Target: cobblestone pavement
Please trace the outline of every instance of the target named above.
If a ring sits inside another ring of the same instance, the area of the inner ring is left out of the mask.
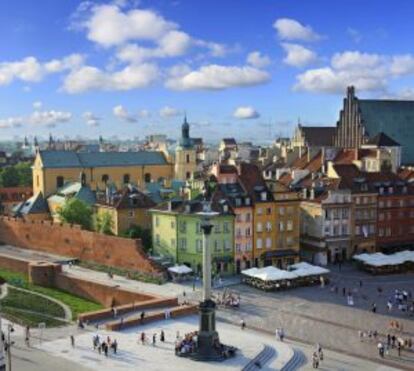
[[[237,310],[231,309],[222,309],[217,316],[237,323],[242,317],[248,325],[260,329],[273,332],[278,327],[284,327],[288,337],[312,344],[320,343],[326,347],[352,355],[374,359],[378,359],[376,342],[365,340],[361,343],[358,336],[358,330],[376,330],[381,334],[388,334],[389,321],[397,319],[404,324],[404,336],[414,337],[414,317],[410,317],[405,313],[397,311],[387,313],[386,303],[388,297],[396,288],[414,290],[414,278],[412,274],[375,277],[357,271],[350,266],[344,266],[341,271],[334,271],[331,276],[333,281],[331,285],[323,288],[319,287],[304,287],[276,293],[266,293],[245,285],[235,285],[230,289],[241,294],[241,308]],[[392,365],[407,369],[414,369],[414,352],[403,351],[402,356],[398,358],[396,350],[391,350],[385,361]],[[358,288],[358,293],[354,293],[355,301],[355,306],[351,307],[346,304],[346,297],[341,294],[344,286],[346,290]],[[370,311],[372,302],[376,302],[378,310],[376,314]],[[339,291],[336,295],[331,289],[335,285],[339,285]],[[383,291],[379,297],[377,290],[379,285]],[[358,286],[361,279],[363,283],[361,290]]]

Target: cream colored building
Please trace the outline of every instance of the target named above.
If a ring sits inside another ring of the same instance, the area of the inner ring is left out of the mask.
[[[180,180],[189,180],[194,178],[194,174],[197,169],[197,153],[195,148],[190,137],[189,129],[189,125],[185,117],[182,127],[182,134],[178,145],[175,152],[175,165],[174,169],[175,179]]]

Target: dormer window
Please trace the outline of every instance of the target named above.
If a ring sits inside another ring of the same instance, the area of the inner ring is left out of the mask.
[[[379,193],[382,195],[384,192],[384,188],[382,187],[379,188]]]
[[[262,201],[266,201],[267,199],[267,193],[266,192],[262,192],[261,195],[261,199]]]
[[[225,204],[223,206],[223,212],[226,213],[228,212],[228,206],[229,205]]]
[[[388,192],[390,193],[388,194],[393,194],[393,187],[389,187]]]
[[[248,207],[250,204],[250,198],[246,198],[245,201],[245,203]]]
[[[191,206],[188,204],[186,204],[185,207],[185,211],[186,213],[190,213],[191,209]]]

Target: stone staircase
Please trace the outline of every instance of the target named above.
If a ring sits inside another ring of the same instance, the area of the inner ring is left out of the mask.
[[[307,358],[303,352],[297,349],[293,348],[293,357],[282,367],[280,371],[295,371],[297,370],[307,362]]]
[[[265,345],[262,351],[243,368],[242,371],[252,371],[259,370],[276,355],[276,350],[272,347],[268,345]]]

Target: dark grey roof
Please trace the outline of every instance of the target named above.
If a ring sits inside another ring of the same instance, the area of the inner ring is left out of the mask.
[[[237,143],[235,139],[233,138],[223,138],[222,141],[227,145],[236,145]]]
[[[328,147],[333,145],[333,139],[336,132],[336,127],[312,126],[301,126],[301,130],[303,135],[305,139],[305,143],[309,146],[315,146],[317,147],[322,146],[326,146]]]
[[[39,193],[33,196],[27,200],[17,205],[13,211],[16,216],[20,216],[29,214],[40,213],[48,212],[49,211],[47,203],[43,197],[42,193],[40,191]]]
[[[379,147],[391,147],[400,146],[400,144],[398,143],[383,132],[381,132],[367,142],[367,144],[375,145]]]
[[[402,163],[413,163],[414,161],[414,131],[414,101],[384,100],[358,100],[359,109],[361,113],[363,124],[369,137],[373,137],[379,133],[383,132],[397,142],[402,146]]]
[[[71,151],[41,151],[40,154],[44,168],[49,168],[86,167],[101,167],[124,166],[160,165],[168,164],[164,155],[160,152],[147,151],[129,152],[101,152],[79,153]]]

